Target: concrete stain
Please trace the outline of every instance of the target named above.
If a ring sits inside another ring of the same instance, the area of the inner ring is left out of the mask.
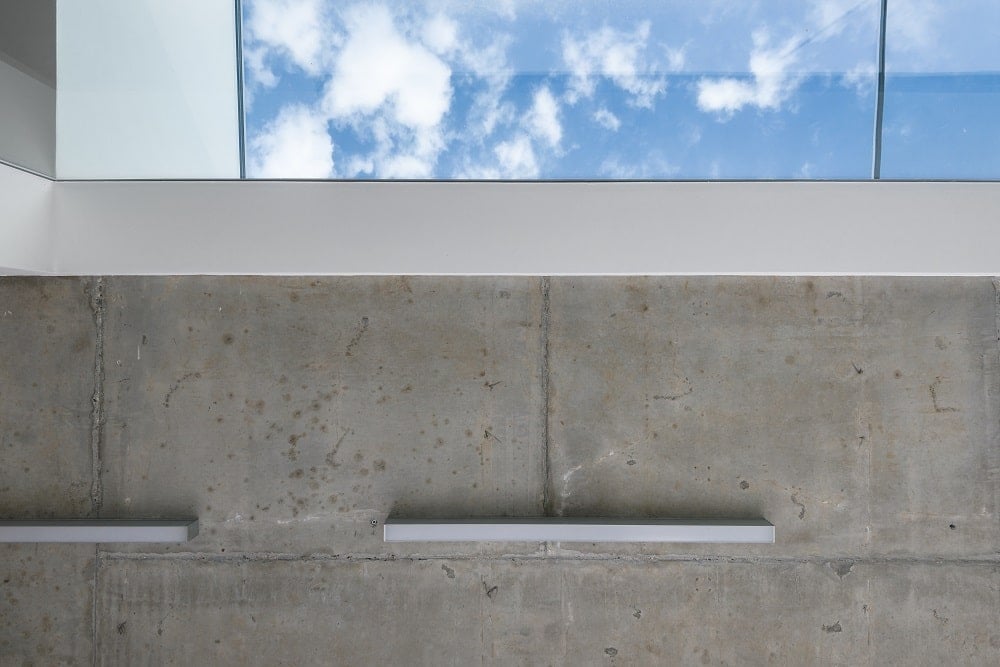
[[[798,516],[799,520],[803,520],[806,513],[806,506],[798,500],[796,495],[792,493],[791,498],[791,502],[795,505],[800,508]]]

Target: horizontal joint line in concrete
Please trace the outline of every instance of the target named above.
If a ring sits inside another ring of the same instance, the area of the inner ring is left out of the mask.
[[[303,554],[272,552],[234,552],[222,554],[190,552],[156,553],[101,551],[98,557],[105,561],[193,561],[229,564],[252,562],[408,562],[448,560],[457,561],[508,562],[518,561],[666,563],[670,562],[691,563],[723,563],[759,565],[806,564],[823,564],[832,563],[858,565],[884,564],[891,565],[934,565],[965,566],[1000,565],[1000,553],[961,558],[941,557],[876,556],[854,557],[774,557],[707,555],[631,555],[564,553],[505,554],[500,555],[438,554],[428,555],[354,554],[327,554],[317,553]]]

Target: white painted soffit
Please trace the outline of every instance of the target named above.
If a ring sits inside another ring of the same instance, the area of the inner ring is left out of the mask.
[[[366,275],[370,274],[501,275],[856,275],[1000,275],[1000,258],[995,242],[1000,216],[1000,183],[948,182],[616,182],[586,183],[181,181],[67,181],[57,183],[54,193],[54,269],[61,274],[265,274]]]
[[[53,238],[54,223],[52,202],[55,183],[49,179],[0,163],[0,275],[47,274],[52,272],[55,260]]]

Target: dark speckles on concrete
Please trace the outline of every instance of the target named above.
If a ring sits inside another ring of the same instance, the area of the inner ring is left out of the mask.
[[[96,325],[88,291],[92,282],[86,279],[33,279],[0,277],[0,343],[4,351],[0,356],[0,517],[8,519],[71,516],[86,517],[91,510],[92,457],[91,438],[92,399],[95,389],[95,361]],[[135,340],[130,343],[135,357]]]
[[[94,545],[30,545],[0,544],[0,665],[50,665],[91,664],[92,644],[94,561]]]
[[[107,281],[108,424],[128,421],[128,429],[109,428],[106,449],[110,464],[105,504],[109,512],[124,516],[187,511],[207,505],[205,487],[214,486],[210,512],[202,512],[202,536],[184,547],[196,552],[260,550],[296,553],[385,553],[380,537],[369,530],[368,522],[391,511],[423,516],[457,508],[474,515],[537,514],[542,471],[540,395],[537,374],[541,339],[519,323],[539,320],[541,309],[538,279],[410,278],[404,285],[393,278],[112,278]],[[502,444],[479,455],[461,434],[486,425]],[[505,379],[492,391],[481,391],[477,373],[484,369]],[[145,332],[148,338],[140,359],[135,355],[135,331]],[[166,443],[164,449],[138,447],[139,442]],[[509,298],[494,299],[495,286],[507,291]],[[412,547],[401,545],[392,549],[402,554]]]
[[[994,665],[1000,634],[990,619],[994,570],[987,566],[859,565],[859,578],[832,579],[820,563],[730,563],[456,560],[366,561],[240,561],[115,560],[104,577],[98,603],[99,637],[110,664],[131,664],[138,658],[157,663],[198,663],[197,656],[212,654],[216,638],[227,647],[226,664],[304,664],[314,655],[335,655],[341,664],[598,664],[601,660],[630,665],[697,664],[941,664]],[[115,626],[127,618],[127,632],[120,636]]]
[[[91,428],[97,340],[86,280],[0,281],[0,342],[17,353],[0,358],[0,512],[77,516],[91,511],[91,442],[100,442],[104,516],[200,516],[203,533],[185,545],[101,545],[96,571],[93,547],[3,547],[0,562],[0,664],[204,664],[312,664],[318,655],[341,664],[1000,664],[997,497],[1000,390],[997,296],[989,279],[563,278],[191,278],[112,278],[105,280],[103,430]],[[546,502],[557,513],[614,516],[765,516],[778,526],[774,545],[383,544],[380,525],[386,517],[538,515]]]
[[[997,348],[997,308],[994,288],[989,279],[892,278],[698,278],[552,278],[549,341],[552,506],[565,515],[763,516],[777,525],[777,544],[763,548],[683,545],[681,553],[849,557],[870,553],[925,557],[996,554],[1000,548],[996,475],[1000,403],[1000,353]],[[650,545],[628,553],[678,553],[678,549]],[[621,553],[621,547],[583,545],[573,550]],[[942,539],[941,530],[951,524],[964,526]]]

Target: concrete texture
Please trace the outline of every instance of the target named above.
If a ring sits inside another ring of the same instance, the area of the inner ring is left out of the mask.
[[[983,623],[982,611],[1000,602],[996,565],[937,566],[862,565],[841,576],[827,565],[807,563],[634,562],[429,560],[402,562],[214,562],[122,560],[107,566],[98,603],[98,640],[103,664],[380,664],[467,665],[477,663],[524,665],[567,664],[842,664],[982,664],[1000,648],[1000,630]]]
[[[95,545],[70,545],[0,544],[0,665],[90,665],[93,650]]]
[[[96,333],[87,281],[72,279],[3,278],[0,282],[0,338],[5,352],[0,357],[0,450],[3,464],[0,468],[0,495],[4,519],[55,518],[62,516],[86,516],[92,511],[92,422]]]
[[[469,280],[394,279],[110,279],[107,285],[107,325],[105,350],[107,422],[102,474],[105,517],[199,516],[202,534],[182,549],[194,551],[256,551],[389,554],[381,539],[381,523],[389,512],[411,517],[464,513],[480,515],[540,515],[544,473],[540,380],[542,353],[539,332],[542,294],[539,279]],[[401,544],[392,553],[415,548]]]
[[[551,504],[555,514],[764,516],[776,525],[777,545],[750,547],[687,546],[681,553],[855,557],[865,555],[994,557],[1000,549],[1000,523],[997,518],[1000,393],[995,289],[988,279],[736,278],[646,279],[552,281],[550,346]],[[639,553],[678,553],[675,546],[637,546]]]
[[[1000,523],[997,519],[1000,460],[1000,306],[989,279],[793,278],[197,278],[0,280],[0,339],[13,354],[0,361],[1,516],[200,517],[202,534],[187,545],[98,545],[80,546],[8,546],[0,569],[0,665],[43,664],[796,664],[997,664],[1000,655]],[[382,544],[379,524],[389,512],[402,517],[445,515],[764,516],[777,525],[775,545]]]
[[[0,340],[5,351],[0,357],[0,518],[11,519],[85,517],[92,515],[92,425],[96,330],[91,304],[90,281],[74,279],[35,279],[5,278],[0,281]],[[1,545],[0,550],[0,665],[28,665],[85,664],[90,662],[95,550],[94,545]]]

